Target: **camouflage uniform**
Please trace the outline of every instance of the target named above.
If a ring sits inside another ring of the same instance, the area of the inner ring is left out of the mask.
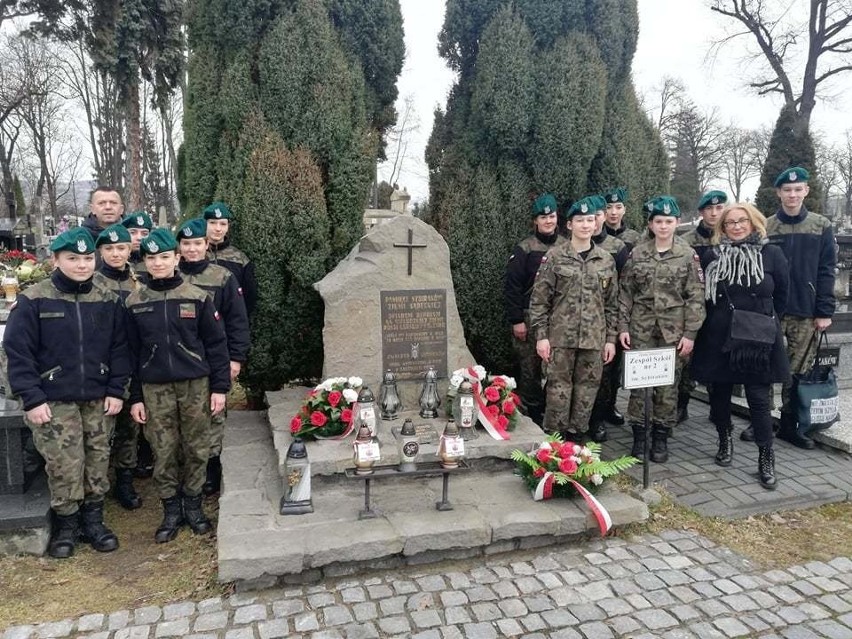
[[[25,412],[47,403],[52,413],[50,423],[39,425],[29,423],[37,449],[45,459],[53,509],[58,515],[67,516],[77,512],[81,501],[101,503],[108,488],[109,444],[113,429],[113,418],[104,416],[104,397],[122,398],[130,371],[130,360],[127,346],[125,314],[117,296],[107,288],[93,281],[78,283],[67,278],[57,269],[49,278],[23,291],[12,309],[5,332],[3,345],[8,358],[10,391],[21,398]]]
[[[696,252],[699,258],[699,263],[705,252],[711,249],[711,241],[713,230],[705,227],[703,223],[699,223],[696,227],[679,238],[691,246]],[[684,359],[682,367],[680,381],[678,387],[678,410],[685,410],[692,392],[696,386],[691,373],[691,356]]]
[[[246,363],[250,343],[248,318],[243,297],[243,292],[232,273],[227,269],[204,260],[197,262],[189,262],[182,260],[180,264],[181,273],[185,281],[208,292],[214,302],[215,308],[221,314],[227,339],[230,361],[242,363]],[[211,417],[211,439],[210,456],[218,456],[221,451],[226,419],[225,410]]]
[[[144,284],[146,282],[148,275],[146,266],[143,257],[139,251],[133,251],[130,256],[129,263],[132,273],[131,277],[137,282]]]
[[[622,350],[616,339],[616,354],[611,362],[603,366],[600,385],[594,403],[590,419],[592,424],[603,422],[604,416],[613,414],[620,380],[620,372],[622,356]],[[617,273],[622,269],[629,251],[628,245],[618,237],[610,234],[605,227],[600,234],[592,238],[596,245],[610,254],[615,261]]]
[[[148,416],[145,434],[155,453],[154,481],[161,499],[175,498],[181,487],[181,461],[183,465],[183,495],[191,497],[201,494],[210,447],[209,392],[227,393],[230,388],[230,365],[225,334],[212,300],[205,291],[182,280],[179,274],[167,279],[150,280],[148,284],[130,295],[126,303],[129,317],[128,330],[131,347],[135,353],[137,366],[131,389],[131,405],[144,400]]]
[[[121,411],[115,418],[115,426],[112,444],[112,459],[115,469],[134,469],[137,464],[137,444],[139,433],[139,426],[130,416],[129,391],[129,383],[124,397],[125,403]],[[120,298],[124,302],[131,292],[138,289],[139,285],[135,274],[129,265],[122,272],[103,263],[94,276],[94,281],[116,293]]]
[[[255,275],[254,265],[244,253],[230,243],[230,239],[226,237],[224,241],[217,245],[210,243],[206,258],[212,263],[228,269],[236,278],[238,285],[242,289],[246,308],[249,317],[251,317],[257,302],[257,283]]]
[[[705,316],[703,277],[696,252],[684,242],[676,238],[671,249],[660,256],[653,241],[642,242],[633,249],[621,274],[620,283],[618,333],[629,332],[632,350],[677,345],[682,337],[694,340]],[[676,390],[683,359],[678,356],[675,386],[653,388],[653,419],[662,426],[670,428],[676,426]],[[644,420],[644,389],[631,391],[628,407],[628,418],[635,423]]]
[[[530,327],[529,316],[530,296],[538,269],[543,257],[551,248],[563,245],[567,241],[562,235],[542,236],[534,233],[516,245],[511,254],[507,266],[504,291],[504,298],[506,317],[510,325],[525,323],[527,330],[527,339],[522,341],[512,337],[512,344],[518,358],[519,366],[518,392],[527,415],[537,423],[541,423],[545,408],[545,398],[542,386],[542,362],[536,352],[534,335]]]
[[[621,225],[618,229],[614,229],[605,224],[604,229],[608,235],[620,240],[625,244],[631,247],[637,245],[643,238],[641,233],[626,226],[623,221]]]
[[[600,382],[602,366],[602,350],[606,342],[615,343],[617,312],[617,277],[614,259],[606,252],[593,244],[585,259],[575,251],[569,241],[545,255],[537,274],[530,301],[530,322],[536,340],[549,339],[551,346],[551,361],[548,366],[547,399],[544,427],[546,431],[567,431],[573,435],[585,433],[588,429],[590,414]]]

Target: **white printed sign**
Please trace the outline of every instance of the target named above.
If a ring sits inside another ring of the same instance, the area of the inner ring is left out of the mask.
[[[367,462],[371,461],[375,462],[380,461],[380,449],[378,443],[374,441],[369,442],[359,442],[355,444],[357,452],[357,456],[358,462]]]
[[[460,437],[449,437],[443,439],[443,446],[448,456],[463,458],[465,453],[464,440]]]
[[[839,408],[839,397],[835,396],[830,398],[820,399],[815,399],[811,400],[810,411],[811,424],[827,424],[832,422],[837,419]]]
[[[658,348],[637,350],[629,350],[624,352],[624,371],[623,388],[627,390],[652,387],[669,386],[675,384],[676,359],[677,355],[675,347]]]

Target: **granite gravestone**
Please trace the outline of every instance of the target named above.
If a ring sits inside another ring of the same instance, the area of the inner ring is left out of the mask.
[[[430,366],[437,370],[443,387],[449,372],[475,363],[466,345],[457,307],[449,264],[449,250],[444,240],[434,228],[412,216],[401,216],[371,229],[336,268],[314,286],[325,302],[323,339],[324,349],[323,377],[358,375],[378,396],[383,370],[391,369],[397,376],[400,394],[407,410],[415,407],[423,377]]]

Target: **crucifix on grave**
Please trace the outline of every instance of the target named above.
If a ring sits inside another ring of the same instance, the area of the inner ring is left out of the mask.
[[[408,243],[394,243],[393,246],[398,247],[407,248],[408,252],[407,272],[408,276],[412,276],[412,268],[413,248],[426,248],[428,244],[413,244],[413,229],[408,228]]]

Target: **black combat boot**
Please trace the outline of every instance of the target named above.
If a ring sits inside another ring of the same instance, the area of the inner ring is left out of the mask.
[[[104,501],[84,502],[81,508],[81,533],[80,538],[82,542],[90,543],[93,549],[99,552],[110,552],[116,550],[119,545],[117,537],[103,522]]]
[[[815,448],[815,442],[809,437],[799,434],[797,427],[798,425],[794,414],[786,412],[782,412],[780,418],[780,424],[777,437],[790,443],[800,448],[809,450]]]
[[[758,470],[759,480],[762,487],[769,490],[774,490],[778,484],[775,475],[775,458],[773,446],[759,446]]]
[[[718,451],[714,459],[716,464],[723,467],[727,467],[732,464],[733,450],[733,441],[732,434],[733,426],[730,424],[726,425],[717,425],[717,431],[719,438]]]
[[[222,470],[220,457],[218,455],[208,458],[206,470],[206,479],[202,489],[203,494],[207,496],[213,495],[219,493],[221,488],[221,474]]]
[[[740,440],[748,442],[754,442],[755,438],[753,427],[750,423],[740,434]]]
[[[597,443],[607,442],[608,436],[605,424],[602,420],[590,424],[588,435],[588,439]]]
[[[79,521],[80,513],[76,512],[71,515],[59,515],[54,513],[54,524],[53,533],[48,548],[48,554],[54,558],[68,558],[72,556],[79,536]]]
[[[652,431],[652,444],[650,454],[650,460],[656,463],[664,463],[668,461],[668,457],[667,440],[671,429],[659,424],[654,424]]]
[[[604,420],[609,423],[615,426],[619,426],[624,425],[625,419],[623,415],[618,410],[615,405],[612,405],[604,416]]]
[[[183,496],[183,509],[185,521],[194,533],[201,535],[209,533],[212,529],[212,526],[205,514],[202,507],[202,495],[192,497],[188,496]]]
[[[636,422],[630,422],[633,435],[633,441],[630,455],[643,461],[646,432],[644,423]]]
[[[116,483],[114,493],[117,500],[122,507],[127,510],[134,510],[142,507],[142,499],[135,490],[133,483],[134,475],[133,469],[116,469]]]
[[[180,494],[175,496],[162,500],[164,515],[160,526],[155,533],[155,541],[158,543],[166,543],[172,541],[176,536],[180,527],[184,522],[181,499]]]
[[[681,393],[678,395],[677,406],[677,420],[679,424],[689,419],[688,406],[691,396],[689,393]]]

